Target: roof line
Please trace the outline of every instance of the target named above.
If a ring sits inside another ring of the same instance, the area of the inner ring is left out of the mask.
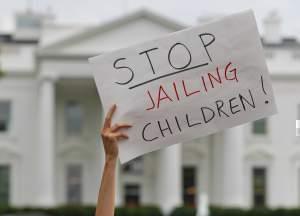
[[[121,16],[115,19],[99,25],[89,30],[72,35],[62,40],[41,48],[39,49],[39,53],[47,52],[49,50],[54,49],[64,44],[71,44],[82,38],[84,38],[95,34],[100,32],[104,32],[109,30],[117,26],[119,26],[127,23],[140,17],[144,17],[149,18],[149,19],[162,24],[168,26],[176,31],[181,30],[187,27],[187,25],[182,24],[171,19],[161,15],[145,9],[140,9],[140,10],[132,12],[132,13]]]

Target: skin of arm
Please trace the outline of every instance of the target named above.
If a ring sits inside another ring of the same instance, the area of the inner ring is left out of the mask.
[[[131,125],[124,123],[116,124],[112,126],[111,125],[113,115],[116,109],[116,105],[113,105],[110,109],[106,116],[103,127],[101,131],[101,135],[103,142],[105,153],[105,163],[98,198],[95,216],[114,216],[115,202],[115,182],[116,168],[118,157],[118,141],[122,139],[128,139],[128,136],[121,130],[131,127]]]

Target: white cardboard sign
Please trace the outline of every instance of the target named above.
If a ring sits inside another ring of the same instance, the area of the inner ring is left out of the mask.
[[[179,143],[210,134],[224,129],[272,115],[276,112],[271,83],[266,64],[263,51],[254,16],[253,11],[245,11],[202,26],[198,26],[174,33],[159,39],[97,56],[89,59],[92,64],[95,81],[106,113],[112,104],[117,104],[117,111],[114,117],[114,122],[127,122],[134,126],[128,130],[129,139],[120,143],[120,159],[123,163],[143,154],[174,144]]]

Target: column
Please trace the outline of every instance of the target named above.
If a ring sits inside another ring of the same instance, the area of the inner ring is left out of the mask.
[[[213,135],[212,136],[212,143],[210,143],[210,150],[209,148],[210,154],[210,159],[209,172],[210,172],[209,189],[210,191],[209,198],[211,205],[217,206],[221,206],[223,202],[223,154],[224,150],[223,135],[222,133],[217,133]]]
[[[40,80],[39,95],[39,99],[38,131],[38,138],[37,148],[38,159],[37,163],[38,167],[37,186],[37,205],[46,207],[55,205],[55,189],[54,185],[55,171],[54,165],[55,155],[55,130],[55,86],[54,79],[50,78],[45,78]]]
[[[158,206],[160,206],[164,213],[169,213],[173,208],[182,204],[182,193],[181,195],[182,187],[181,181],[182,175],[182,159],[181,144],[177,144],[172,146],[158,151],[157,154],[157,159],[156,170],[157,170],[155,186],[156,188],[155,201]]]
[[[243,171],[243,151],[244,145],[243,126],[239,126],[225,130],[223,140],[224,138],[223,166],[223,205],[228,207],[243,206],[244,202],[244,198]]]
[[[115,188],[116,193],[115,198],[115,206],[118,207],[123,205],[124,204],[123,199],[123,193],[122,176],[121,171],[122,173],[122,167],[118,161],[118,163],[116,169],[116,180],[115,184],[116,190]]]

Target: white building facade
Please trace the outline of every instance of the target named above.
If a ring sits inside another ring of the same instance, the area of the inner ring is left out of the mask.
[[[99,135],[103,113],[87,58],[98,54],[155,38],[185,28],[177,22],[147,11],[141,10],[99,26],[92,27],[68,26],[60,26],[53,23],[51,17],[30,12],[20,15],[15,34],[0,34],[1,59],[1,69],[6,73],[0,80],[0,203],[8,203],[15,206],[51,206],[74,203],[87,204],[95,204],[97,197],[102,172],[104,155]],[[279,113],[273,117],[237,127],[181,145],[180,144],[148,154],[125,165],[118,167],[117,204],[130,206],[156,204],[166,211],[183,204],[195,207],[199,194],[207,194],[211,205],[234,207],[251,207],[255,206],[282,207],[297,207],[300,203],[300,138],[295,136],[295,120],[300,118],[300,43],[292,38],[283,38],[280,32],[280,19],[272,13],[264,22],[266,31],[263,41]]]

